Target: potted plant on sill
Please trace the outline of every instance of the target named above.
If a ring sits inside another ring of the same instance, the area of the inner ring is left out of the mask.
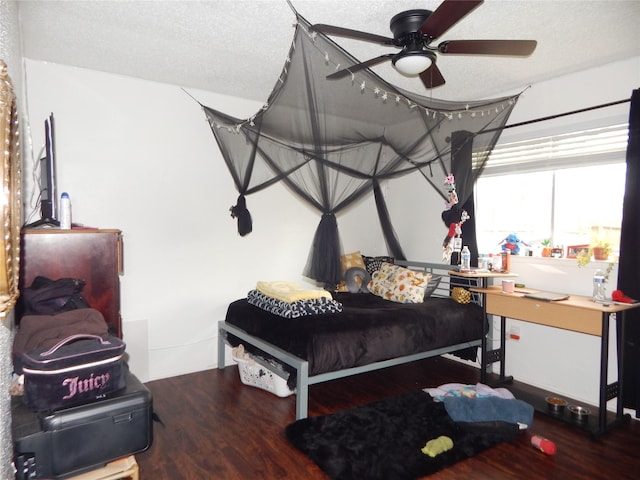
[[[541,256],[544,257],[551,257],[552,250],[551,243],[551,239],[546,239],[541,242],[542,249],[541,252]]]
[[[595,260],[608,260],[611,254],[612,250],[612,246],[610,242],[603,240],[596,240],[590,248],[591,251]]]
[[[585,267],[591,260],[591,258],[598,261],[609,260],[605,274],[605,283],[607,282],[617,260],[611,260],[610,258],[612,250],[612,245],[609,241],[597,240],[587,249],[581,250],[577,255],[576,260],[577,258],[578,267]]]

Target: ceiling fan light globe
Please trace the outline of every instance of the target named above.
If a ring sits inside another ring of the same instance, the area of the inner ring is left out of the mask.
[[[409,54],[400,54],[393,59],[392,63],[398,72],[406,76],[416,76],[428,69],[432,63],[432,58],[424,52]]]

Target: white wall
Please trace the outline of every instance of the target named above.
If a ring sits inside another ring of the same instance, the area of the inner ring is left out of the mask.
[[[600,67],[562,76],[548,81],[538,83],[526,88],[520,97],[507,124],[513,124],[562,114],[622,100],[630,99],[632,91],[640,86],[640,56],[604,65]],[[626,122],[629,115],[629,102],[622,104],[543,121],[524,126],[506,129],[501,136],[501,142],[535,134],[558,133],[574,130],[577,126],[607,124],[612,118]],[[513,94],[519,92],[507,92]]]
[[[123,229],[125,241],[125,273],[122,282],[124,333],[131,356],[132,369],[145,381],[214,367],[216,362],[216,322],[223,318],[229,302],[244,295],[260,279],[304,280],[301,275],[319,216],[279,184],[247,199],[254,221],[254,233],[240,239],[228,212],[237,196],[205,119],[197,104],[178,87],[41,62],[26,61],[29,114],[33,143],[38,148],[43,141],[42,121],[52,111],[56,117],[60,188],[71,194],[75,222]],[[579,74],[532,86],[521,98],[508,123],[525,120],[629,97],[632,89],[639,85],[640,59],[636,58]],[[446,229],[440,219],[442,199],[416,174],[384,185],[394,226],[408,258],[439,262]],[[338,218],[344,252],[359,250],[367,254],[386,254],[371,196]],[[533,357],[522,366],[515,360],[510,368],[514,375],[546,385],[557,385],[567,390],[563,393],[594,402],[593,391],[582,391],[582,385],[591,382],[581,376],[582,347],[566,341],[569,370],[577,375],[556,377],[554,372],[545,372],[541,379]],[[207,92],[190,91],[202,103],[243,119],[262,106],[254,102]],[[548,331],[523,335],[520,347],[533,342],[545,349]],[[545,283],[548,273],[535,272],[530,283]],[[589,288],[591,278],[584,272],[586,280],[580,282]],[[565,122],[576,122],[581,119],[568,117]]]
[[[257,280],[285,279],[303,281],[302,273],[319,216],[279,184],[246,199],[254,221],[254,232],[243,238],[237,234],[235,221],[230,218],[229,209],[238,197],[205,117],[198,104],[178,87],[70,67],[26,60],[31,141],[34,151],[32,158],[37,158],[44,134],[42,123],[51,111],[55,116],[59,190],[70,192],[74,222],[105,228],[120,228],[124,233],[125,273],[121,280],[123,327],[133,370],[144,381],[215,367],[216,360],[217,321],[223,319],[229,302],[244,296]],[[338,218],[345,251],[358,250],[372,254],[386,253],[379,248],[380,232],[373,204],[365,200],[351,209],[352,222]],[[203,92],[189,92],[204,104],[241,118],[248,117],[262,106],[254,102]]]

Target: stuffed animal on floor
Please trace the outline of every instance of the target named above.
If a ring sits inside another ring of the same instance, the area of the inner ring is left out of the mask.
[[[451,438],[446,436],[441,436],[427,442],[425,446],[421,449],[422,453],[426,454],[433,458],[436,456],[453,448],[453,442]]]

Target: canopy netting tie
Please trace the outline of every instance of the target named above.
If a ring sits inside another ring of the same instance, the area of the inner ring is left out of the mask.
[[[237,219],[237,224],[238,232],[240,236],[244,236],[252,232],[252,220],[251,215],[249,211],[246,207],[246,200],[244,195],[239,195],[236,205],[230,208],[231,216],[232,218]]]

